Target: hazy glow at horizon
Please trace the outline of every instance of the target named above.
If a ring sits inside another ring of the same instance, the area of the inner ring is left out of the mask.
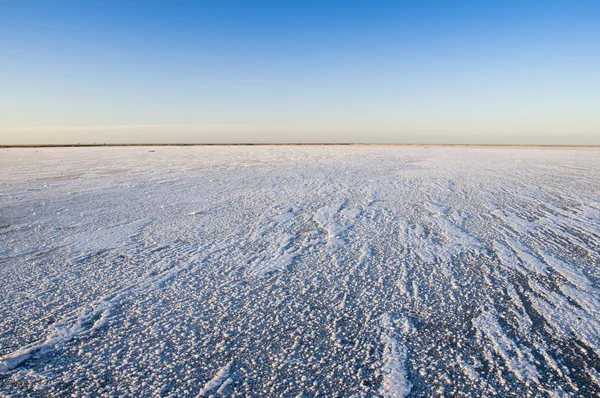
[[[382,2],[372,3],[248,2],[196,3],[148,2],[138,6],[121,2],[86,3],[63,1],[51,3],[25,0],[0,5],[0,88],[0,144],[242,142],[518,143],[600,145],[600,4],[592,1],[524,1],[511,6],[483,2]]]

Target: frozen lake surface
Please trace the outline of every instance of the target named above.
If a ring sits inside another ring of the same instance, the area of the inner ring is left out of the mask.
[[[0,149],[0,396],[212,396],[382,396],[386,397],[479,396],[598,396],[600,392],[600,150],[449,147],[148,147]]]

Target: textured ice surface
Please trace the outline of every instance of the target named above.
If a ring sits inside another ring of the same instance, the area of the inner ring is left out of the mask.
[[[315,396],[466,396],[597,396],[600,392],[600,153],[599,149],[547,149],[340,146],[336,147],[153,147],[96,148],[1,149],[0,166],[0,395],[25,396]]]

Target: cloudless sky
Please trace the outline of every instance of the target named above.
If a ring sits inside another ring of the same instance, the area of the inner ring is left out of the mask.
[[[600,1],[249,1],[59,1],[0,0],[0,144],[68,143],[213,142],[276,142],[519,143],[600,145]]]

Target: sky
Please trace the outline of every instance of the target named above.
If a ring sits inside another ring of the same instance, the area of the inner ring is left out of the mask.
[[[218,0],[192,1],[55,1],[0,0],[0,144],[150,143],[287,142],[444,143],[600,145],[600,1],[510,1],[308,1],[240,1]]]

